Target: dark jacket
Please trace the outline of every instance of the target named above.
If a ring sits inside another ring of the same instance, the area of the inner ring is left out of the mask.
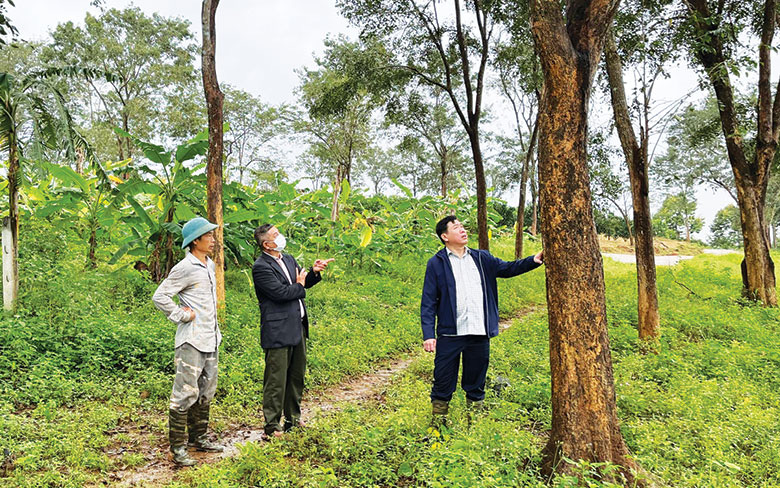
[[[270,254],[263,253],[255,262],[252,269],[254,286],[261,313],[261,346],[265,349],[294,346],[300,343],[302,339],[302,331],[308,339],[309,329],[308,312],[301,321],[301,312],[298,300],[304,300],[306,293],[305,288],[309,288],[322,280],[320,273],[314,273],[310,268],[303,287],[295,281],[296,271],[301,269],[291,255],[283,254],[282,259],[294,283],[290,284],[283,272]]]
[[[446,247],[435,254],[427,263],[421,302],[421,322],[424,340],[435,338],[441,335],[457,335],[457,310],[455,280]],[[488,337],[495,337],[498,333],[498,308],[497,277],[506,278],[513,277],[534,269],[542,265],[534,261],[534,255],[520,260],[507,262],[493,256],[488,251],[469,248],[470,254],[475,261],[482,280],[485,325]]]

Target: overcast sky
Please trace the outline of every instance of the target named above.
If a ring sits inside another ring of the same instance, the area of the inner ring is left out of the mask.
[[[304,66],[313,66],[313,56],[322,53],[323,41],[327,35],[345,34],[354,38],[359,31],[348,24],[335,9],[335,0],[220,1],[217,16],[217,48],[216,63],[220,83],[227,83],[258,96],[265,102],[275,104],[293,101],[295,88],[299,80],[295,71]],[[24,40],[45,40],[49,32],[59,23],[69,21],[82,23],[87,10],[98,15],[100,10],[90,5],[90,0],[18,0],[15,7],[9,7],[9,15]],[[180,17],[190,21],[192,30],[200,43],[200,20],[201,2],[194,0],[137,0],[133,2],[117,0],[108,0],[103,2],[106,7],[123,8],[132,4],[149,14],[156,12],[164,16]],[[658,103],[676,99],[696,86],[697,76],[689,70],[681,67],[675,70],[671,79],[660,82],[655,91]],[[710,223],[718,210],[731,202],[726,192],[702,188],[697,194],[699,204],[697,214],[706,220],[705,231],[700,237],[705,238]],[[497,128],[508,129],[509,114],[498,97],[486,97]],[[611,115],[608,100],[602,100],[592,115],[592,124],[606,124]],[[506,196],[511,205],[517,199],[515,194]],[[631,82],[629,73],[625,82]],[[654,202],[655,210],[660,202]]]

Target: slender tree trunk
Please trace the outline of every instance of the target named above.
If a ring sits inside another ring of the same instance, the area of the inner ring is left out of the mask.
[[[605,45],[605,61],[610,89],[614,118],[629,171],[636,241],[635,250],[637,273],[638,307],[638,332],[641,340],[650,340],[658,337],[660,332],[655,260],[653,240],[652,220],[649,197],[649,182],[648,137],[641,136],[641,146],[637,141],[630,118],[624,87],[622,63],[618,54],[612,29],[610,29]]]
[[[440,173],[441,193],[442,197],[447,198],[447,184],[448,170],[447,172],[448,164],[448,154],[446,148],[442,152],[440,163]]]
[[[552,0],[531,0],[531,23],[533,36],[543,69],[544,89],[540,106],[539,134],[539,172],[542,230],[545,252],[549,322],[552,401],[552,428],[543,456],[545,470],[577,474],[563,458],[614,463],[630,485],[634,480],[633,471],[638,467],[631,458],[619,428],[607,323],[603,266],[592,213],[587,157],[587,118],[590,92],[606,32],[617,8],[617,0],[569,0],[564,21],[559,2]],[[605,473],[606,478],[618,479],[618,473]]]
[[[476,183],[477,203],[478,245],[480,249],[489,250],[489,241],[487,219],[487,201],[485,175],[483,162],[478,133],[475,123],[472,123],[472,130],[469,134],[472,150],[472,154],[474,159]]]
[[[4,309],[13,311],[16,307],[18,295],[18,234],[19,224],[18,201],[18,190],[20,178],[20,168],[16,135],[13,131],[8,135],[9,157],[8,177],[9,199],[9,213],[8,220],[3,233],[3,259],[10,258],[8,267],[4,262],[3,270],[4,278],[3,287]]]
[[[207,158],[207,195],[208,217],[210,221],[219,226],[215,230],[216,243],[213,254],[217,284],[217,297],[219,310],[224,311],[225,303],[223,198],[222,194],[223,176],[223,94],[220,89],[217,77],[215,60],[216,42],[215,14],[220,0],[203,0],[202,9],[202,75],[208,114],[209,138],[209,148]]]
[[[524,231],[526,191],[527,182],[538,131],[538,115],[537,120],[534,124],[534,126],[522,169],[520,186],[519,191],[519,198],[516,223],[515,246],[515,259],[520,259],[523,254],[523,243]]]
[[[93,269],[97,267],[96,252],[97,243],[96,236],[96,223],[90,223],[90,234],[88,243],[89,245],[87,259],[88,261],[87,266]]]
[[[119,161],[125,160],[124,151],[122,138],[121,136],[117,134],[116,137],[117,146],[118,150],[118,155]],[[127,176],[125,176],[126,180]]]
[[[125,107],[122,112],[122,118],[123,130],[129,134],[129,117],[126,112],[127,108]],[[132,155],[132,151],[131,142],[129,137],[123,137],[126,147],[127,157],[130,157]]]
[[[531,235],[536,236],[538,227],[538,198],[537,185],[536,172],[532,167],[532,171],[530,179],[531,187],[532,206],[531,225],[529,231]]]
[[[336,171],[336,178],[334,184],[331,217],[331,221],[335,222],[337,220],[339,211],[339,199],[342,181],[343,178],[341,170],[342,166],[339,164]]]
[[[628,213],[626,212],[620,212],[623,216],[623,221],[626,225],[626,232],[628,232],[628,245],[632,247],[634,247],[634,235],[632,231],[631,230],[631,219],[628,218]]]

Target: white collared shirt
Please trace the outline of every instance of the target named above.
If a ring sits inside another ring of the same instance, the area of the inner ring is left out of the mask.
[[[267,252],[263,252],[273,258],[275,262],[279,265],[282,271],[290,284],[293,284],[289,271],[282,259],[282,255],[280,252],[279,258],[276,257]],[[299,299],[298,302],[299,302],[301,317],[302,319],[305,315],[305,309],[302,300]]]
[[[469,249],[466,248],[462,258],[447,248],[447,253],[452,269],[455,280],[457,312],[456,323],[457,335],[486,335],[486,330],[484,316],[484,300],[481,275]]]

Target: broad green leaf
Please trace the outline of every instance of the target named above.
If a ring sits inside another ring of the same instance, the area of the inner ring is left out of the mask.
[[[373,232],[370,226],[366,225],[361,232],[361,239],[360,246],[364,248],[368,246],[372,239]]]
[[[339,196],[339,202],[342,203],[348,201],[351,191],[351,186],[348,180],[344,179],[341,183],[341,192]]]
[[[77,186],[85,193],[89,192],[88,184],[84,177],[69,167],[50,163],[43,163],[43,166],[56,178],[67,185]]]
[[[143,222],[148,228],[151,232],[155,230],[156,226],[146,211],[143,206],[138,203],[133,196],[127,195],[125,197],[130,205],[133,207],[137,216],[140,217]]]
[[[233,223],[246,222],[260,218],[261,216],[260,211],[253,209],[243,209],[238,211],[227,214],[224,218],[224,223]]]
[[[194,138],[177,147],[175,157],[177,162],[184,162],[207,153],[209,145],[208,140],[208,131],[207,129],[197,134]]]

